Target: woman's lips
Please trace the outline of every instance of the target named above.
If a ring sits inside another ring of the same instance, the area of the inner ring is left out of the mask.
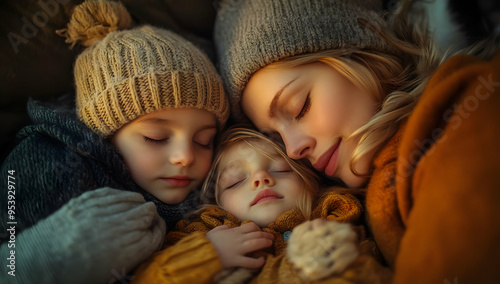
[[[171,176],[173,177],[162,178],[162,180],[163,180],[170,184],[171,186],[176,187],[186,187],[194,180],[187,176]]]
[[[336,170],[338,161],[338,150],[342,139],[339,139],[338,142],[328,149],[317,161],[313,166],[317,170],[324,173],[329,176],[333,176]]]
[[[259,192],[252,202],[250,206],[252,206],[269,201],[275,200],[278,199],[282,199],[283,197],[274,191],[270,189],[266,189]]]

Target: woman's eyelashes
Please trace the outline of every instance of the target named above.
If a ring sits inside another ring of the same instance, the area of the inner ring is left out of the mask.
[[[310,94],[311,93],[308,93],[306,99],[303,104],[301,109],[299,113],[295,118],[295,120],[300,120],[303,116],[304,118],[305,114],[309,111],[311,105]]]

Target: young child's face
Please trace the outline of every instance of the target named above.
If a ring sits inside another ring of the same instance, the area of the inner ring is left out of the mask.
[[[113,136],[112,143],[118,148],[131,172],[132,177],[139,186],[153,195],[163,202],[169,204],[176,204],[182,202],[190,192],[203,182],[211,165],[213,150],[213,140],[216,133],[216,119],[214,114],[207,111],[192,108],[162,110],[144,115],[124,126]]]
[[[269,148],[267,153],[275,153],[273,160],[242,141],[227,148],[224,156],[220,162],[220,175],[218,186],[220,191],[219,202],[222,207],[240,220],[251,220],[261,227],[266,226],[277,219],[281,214],[289,210],[297,208],[297,201],[303,198],[303,187],[298,179],[294,174],[290,166],[276,151],[272,150],[270,146],[262,145]]]

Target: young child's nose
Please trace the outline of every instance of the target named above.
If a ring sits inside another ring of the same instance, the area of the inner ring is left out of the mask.
[[[270,174],[266,171],[257,171],[259,172],[255,173],[255,177],[253,183],[253,189],[257,189],[262,184],[266,186],[273,186],[274,184],[274,180]]]
[[[266,178],[265,180],[264,178],[262,182],[265,184],[269,184],[270,183],[269,179]],[[258,187],[260,183],[260,180],[257,180],[253,183],[255,183],[255,187]]]
[[[194,163],[195,159],[194,153],[190,147],[184,147],[184,149],[178,149],[171,155],[170,162],[174,165],[184,166],[188,166]]]

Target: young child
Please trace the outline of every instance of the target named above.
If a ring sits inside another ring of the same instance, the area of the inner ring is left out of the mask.
[[[494,283],[500,278],[500,271],[496,268],[500,262],[500,254],[496,249],[500,235],[500,190],[500,149],[500,55],[498,42],[481,43],[452,57],[440,54],[426,28],[426,19],[409,13],[413,1],[399,1],[395,12],[382,14],[382,1],[372,0],[254,0],[221,0],[219,4],[214,33],[221,75],[226,85],[236,121],[247,117],[260,130],[283,140],[288,156],[294,159],[306,159],[324,178],[339,180],[352,189],[366,189],[366,212],[368,224],[386,262],[395,272],[394,283],[439,283],[456,280],[461,283]]]
[[[188,41],[170,31],[146,25],[134,27],[130,16],[122,4],[110,1],[86,1],[75,8],[67,28],[59,32],[72,46],[79,44],[86,47],[77,58],[74,67],[76,94],[76,114],[73,105],[55,106],[39,102],[29,102],[28,109],[34,124],[23,129],[20,134],[22,140],[2,165],[2,183],[7,184],[7,170],[15,180],[17,188],[15,218],[17,236],[25,253],[34,258],[18,257],[17,268],[23,273],[15,279],[25,283],[37,282],[43,270],[47,283],[69,283],[76,279],[85,283],[106,282],[113,276],[112,271],[126,272],[146,258],[156,249],[164,238],[165,227],[158,215],[169,225],[173,225],[186,213],[195,208],[196,196],[194,192],[206,177],[212,160],[215,134],[226,122],[229,112],[228,105],[219,76],[207,56]],[[73,198],[102,187],[109,187],[125,191],[104,189],[94,194],[86,194],[77,202],[66,204]],[[2,235],[2,256],[7,247],[7,238]],[[57,218],[50,216],[65,204],[64,213],[57,213]],[[2,220],[7,220],[7,210],[1,210]],[[6,223],[2,221],[1,230],[6,233]],[[39,227],[37,222],[49,216]]]
[[[242,128],[232,128],[224,134],[208,177],[202,191],[202,198],[207,201],[206,205],[186,220],[181,220],[171,232],[167,234],[164,250],[155,254],[154,258],[142,265],[135,274],[133,283],[209,283],[213,281],[231,281],[227,283],[245,283],[250,280],[254,283],[280,283],[291,280],[300,282],[320,279],[342,271],[358,256],[357,236],[349,223],[358,223],[362,210],[361,202],[346,189],[333,188],[323,193],[321,198],[316,202],[319,187],[317,176],[309,169],[300,163],[288,158],[281,147],[259,132]],[[301,225],[302,229],[293,229],[307,220],[321,218]],[[364,237],[363,229],[357,227],[360,238]],[[249,270],[263,267],[259,270]]]

